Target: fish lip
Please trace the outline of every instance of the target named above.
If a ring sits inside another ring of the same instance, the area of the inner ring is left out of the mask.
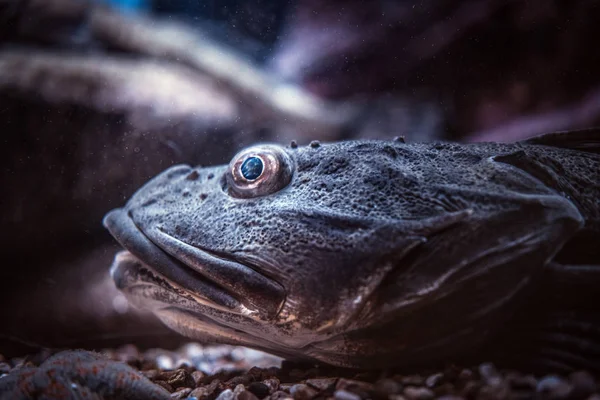
[[[168,234],[158,227],[143,230],[135,222],[131,210],[117,209],[106,214],[103,223],[108,230],[123,247],[155,273],[188,292],[196,298],[201,297],[209,306],[264,320],[271,320],[275,318],[282,307],[286,297],[283,286],[246,265],[239,262],[188,244]],[[113,279],[119,276],[113,273]],[[113,266],[118,269],[118,262]]]
[[[226,310],[232,312],[241,312],[242,306],[239,301],[221,288],[208,281],[165,253],[162,249],[150,240],[135,224],[128,211],[124,209],[114,209],[103,218],[103,224],[122,247],[143,263],[152,272],[193,294],[200,296],[212,307]],[[119,266],[116,262],[111,270],[111,274],[118,287],[120,286],[118,270]]]

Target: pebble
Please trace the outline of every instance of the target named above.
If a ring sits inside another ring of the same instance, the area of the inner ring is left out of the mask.
[[[571,384],[564,379],[558,376],[554,375],[548,375],[539,381],[536,388],[537,393],[543,398],[548,399],[554,399],[559,400],[568,398],[573,388]]]
[[[433,388],[437,386],[443,381],[444,377],[443,373],[439,373],[428,376],[425,381],[426,386],[430,388]]]
[[[259,400],[259,397],[258,397],[249,391],[246,390],[237,395],[237,399],[240,400]]]
[[[405,397],[411,400],[429,400],[434,399],[435,395],[429,388],[409,386],[404,389],[403,393]]]
[[[375,384],[375,391],[386,396],[401,393],[403,388],[402,384],[392,379],[386,379],[382,379],[378,380]]]
[[[311,399],[319,393],[315,389],[305,384],[294,384],[290,389],[290,393],[295,400],[307,400]]]
[[[141,370],[144,376],[169,391],[171,399],[206,400],[430,400],[436,399],[447,400],[600,400],[598,378],[586,371],[577,371],[567,376],[550,375],[538,378],[526,372],[498,370],[493,363],[482,363],[473,369],[450,365],[442,371],[433,371],[426,375],[414,374],[395,374],[394,370],[382,371],[359,371],[315,365],[311,363],[298,363],[286,362],[285,368],[280,361],[274,363],[272,355],[260,359],[260,353],[233,346],[207,347],[197,344],[191,344],[174,351],[152,349],[141,352],[135,346],[124,346],[117,349],[106,349],[101,351],[112,359],[123,361]],[[0,376],[15,373],[15,368],[38,365],[52,353],[40,352],[31,356],[0,360]]]
[[[192,389],[190,388],[183,388],[173,392],[170,396],[170,398],[175,399],[186,399],[192,391]]]
[[[401,378],[401,383],[406,386],[422,386],[424,382],[424,378],[422,376],[418,375],[409,375]]]
[[[216,400],[233,400],[234,398],[234,394],[232,390],[230,389],[226,389],[217,396]]]
[[[344,390],[336,390],[334,394],[334,398],[337,400],[361,400],[361,397],[354,393]]]
[[[8,363],[4,362],[0,362],[0,374],[11,372],[12,368]]]
[[[163,373],[163,375],[168,384],[172,386],[175,390],[183,387],[195,387],[195,382],[190,373],[184,369],[179,369]]]
[[[270,400],[293,400],[293,399],[288,393],[281,391],[276,391],[270,396]]]
[[[593,394],[599,390],[598,386],[593,376],[589,372],[585,371],[576,371],[569,375],[569,380],[573,387],[571,398],[576,399],[585,399]]]
[[[280,384],[280,383],[279,379],[275,378],[271,378],[264,380],[262,383],[269,389],[269,393],[273,393],[279,388]]]
[[[325,391],[334,388],[336,384],[337,380],[336,378],[318,378],[320,379],[313,378],[315,379],[310,379],[306,380],[306,383],[311,386],[318,390],[323,391]]]
[[[266,397],[277,389],[279,385],[279,381],[276,379],[271,379],[264,382],[270,382],[270,386],[262,382],[253,382],[248,385],[247,390],[254,394],[254,395],[260,399]]]

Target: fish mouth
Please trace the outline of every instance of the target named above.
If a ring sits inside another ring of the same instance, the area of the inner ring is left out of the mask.
[[[188,244],[166,233],[157,226],[143,231],[136,224],[130,211],[123,209],[115,209],[105,216],[103,223],[115,239],[132,255],[147,267],[148,272],[169,282],[169,286],[185,293],[200,303],[212,308],[261,320],[272,320],[276,318],[285,301],[286,293],[283,286],[246,265],[233,260],[218,256],[210,252]],[[132,284],[125,276],[125,268],[121,268],[117,259],[111,270],[113,279],[119,288]]]

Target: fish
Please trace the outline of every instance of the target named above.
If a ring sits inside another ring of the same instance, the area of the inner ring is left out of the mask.
[[[148,181],[121,207],[106,213],[103,224],[124,249],[116,255],[110,271],[116,286],[134,306],[152,311],[167,327],[194,340],[247,346],[290,359],[354,368],[425,367],[446,363],[490,359],[501,365],[557,370],[584,368],[600,372],[600,129],[551,133],[512,143],[406,143],[402,140],[353,140],[323,143],[316,141],[304,146],[259,143],[239,151],[227,165],[200,167],[177,164]]]

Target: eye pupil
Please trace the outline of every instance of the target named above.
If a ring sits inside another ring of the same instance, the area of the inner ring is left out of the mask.
[[[263,170],[263,163],[261,159],[257,157],[248,157],[242,164],[240,169],[243,177],[248,180],[254,180],[258,178],[262,174]]]

